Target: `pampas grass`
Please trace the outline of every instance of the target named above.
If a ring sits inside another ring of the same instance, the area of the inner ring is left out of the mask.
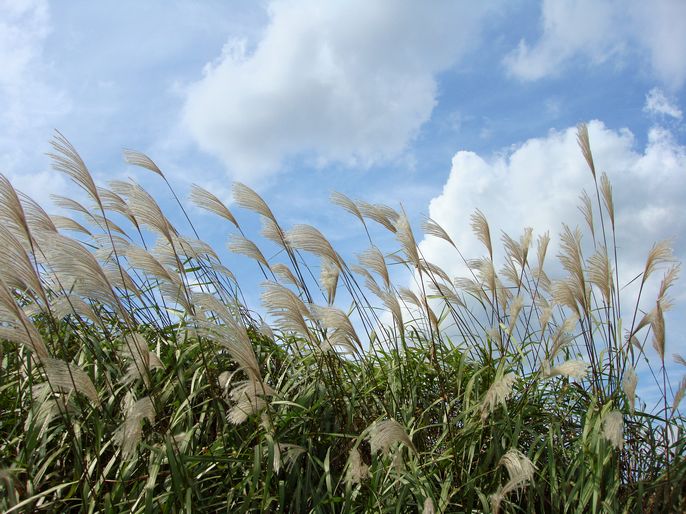
[[[471,217],[472,228],[483,247],[482,255],[463,256],[455,237],[431,219],[423,223],[424,236],[438,238],[467,274],[457,278],[423,257],[410,220],[402,211],[333,193],[332,203],[361,223],[370,249],[359,249],[358,265],[349,265],[319,229],[305,224],[282,228],[266,201],[246,185],[234,184],[234,204],[262,221],[262,234],[245,234],[234,213],[216,195],[193,185],[189,201],[217,216],[234,255],[223,256],[202,240],[179,201],[186,222],[173,225],[164,210],[164,193],[178,199],[162,170],[145,154],[126,150],[125,161],[149,171],[170,188],[154,195],[136,183],[114,181],[106,188],[97,185],[78,151],[59,132],[52,143],[54,167],[74,180],[83,193],[54,199],[69,215],[52,216],[0,175],[0,437],[0,510],[11,512],[554,512],[677,512],[686,509],[685,423],[679,407],[686,390],[686,378],[672,377],[665,358],[671,351],[666,316],[680,269],[666,241],[650,247],[640,280],[620,275],[612,185],[604,173],[597,177],[588,132],[582,124],[577,137],[596,195],[581,194],[580,216],[562,227],[557,260],[547,252],[553,236],[524,228],[519,237],[502,234],[502,248],[495,247],[491,227],[480,210]],[[244,255],[257,262],[266,280],[260,285],[237,281],[231,268]],[[375,245],[379,233],[396,237],[391,247]],[[247,299],[260,287],[262,305],[249,305]]]

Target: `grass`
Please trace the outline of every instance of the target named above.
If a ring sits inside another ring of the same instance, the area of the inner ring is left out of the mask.
[[[484,257],[466,259],[441,226],[427,219],[424,234],[441,239],[467,271],[467,278],[454,279],[425,259],[404,213],[334,194],[332,200],[359,220],[372,245],[355,265],[347,263],[316,228],[303,225],[284,230],[266,203],[246,185],[235,185],[235,205],[261,217],[264,237],[281,252],[268,260],[223,203],[209,192],[194,186],[190,200],[226,221],[232,251],[254,260],[264,276],[261,315],[245,303],[240,285],[190,223],[193,237],[181,236],[149,193],[133,182],[97,186],[75,149],[59,133],[53,142],[55,166],[85,191],[87,206],[67,197],[55,201],[72,216],[51,216],[2,177],[0,195],[0,509],[7,512],[674,512],[686,510],[685,424],[678,408],[686,383],[672,384],[666,368],[664,313],[671,305],[668,293],[680,270],[665,242],[650,248],[642,275],[626,280],[619,276],[612,189],[605,175],[597,176],[586,128],[580,125],[579,144],[589,167],[591,194],[580,197],[586,231],[563,227],[558,257],[547,257],[548,235],[503,236],[503,269],[499,270],[488,221],[478,210],[471,219],[475,233],[484,245]],[[636,368],[647,369],[661,395],[660,408],[648,412],[636,396]],[[399,247],[387,254],[372,244],[376,229],[392,231]],[[145,155],[127,151],[126,160],[154,172],[173,191],[162,171]],[[415,279],[412,289],[392,283],[389,264],[404,266]],[[636,291],[629,304],[622,290],[631,281]],[[558,269],[564,274],[552,280],[545,271]],[[647,290],[658,290],[657,298],[645,299]]]

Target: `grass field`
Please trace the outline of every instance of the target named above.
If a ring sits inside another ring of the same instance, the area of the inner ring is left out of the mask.
[[[424,258],[405,213],[334,194],[331,201],[359,221],[360,231],[388,230],[396,237],[397,249],[362,248],[356,263],[346,262],[318,230],[305,224],[283,229],[266,203],[249,187],[235,183],[233,209],[248,210],[263,221],[262,237],[245,233],[230,209],[211,193],[194,186],[189,201],[215,214],[226,226],[230,251],[253,260],[262,277],[260,306],[246,304],[241,286],[211,247],[200,240],[191,222],[182,230],[172,225],[148,191],[130,181],[98,186],[76,151],[59,133],[53,141],[53,165],[83,190],[72,198],[55,198],[64,215],[51,216],[0,176],[0,510],[6,512],[683,512],[686,508],[685,423],[678,407],[686,388],[686,379],[667,376],[664,315],[679,269],[666,242],[647,246],[645,268],[638,278],[619,275],[612,188],[606,176],[596,172],[586,127],[579,127],[579,146],[589,166],[589,191],[579,197],[584,229],[562,228],[559,255],[546,255],[550,236],[526,229],[516,237],[503,236],[495,249],[494,231],[479,211],[472,216],[472,228],[485,247],[482,257],[464,256],[439,224],[426,219],[423,234],[444,240],[445,247],[469,272],[458,280]],[[639,372],[660,391],[659,407],[648,413],[636,394]],[[163,187],[172,187],[153,161],[140,153],[126,152],[127,161],[156,173]],[[405,267],[415,284],[393,284],[389,265]],[[281,251],[268,260],[255,242],[266,239]],[[619,292],[631,280],[636,293],[629,303]],[[548,276],[548,269],[564,270],[561,277]]]

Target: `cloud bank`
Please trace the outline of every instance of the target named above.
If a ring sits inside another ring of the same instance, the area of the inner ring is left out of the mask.
[[[656,77],[671,88],[680,88],[686,79],[686,3],[681,0],[657,0],[650,2],[638,0],[543,0],[541,16],[542,34],[534,44],[521,40],[518,47],[505,58],[504,62],[507,69],[512,75],[525,80],[536,80],[547,76],[558,75],[574,60],[580,58],[593,64],[613,62],[620,65],[622,57],[637,58],[647,63]]]
[[[452,65],[477,37],[485,9],[476,3],[435,0],[431,4],[385,0],[370,2],[364,0],[324,2],[298,0],[289,2],[275,1],[269,5],[270,21],[260,41],[251,50],[245,41],[230,41],[217,61],[207,65],[202,79],[190,87],[184,110],[185,124],[201,148],[221,158],[235,177],[249,180],[274,172],[288,157],[303,156],[318,164],[335,162],[364,166],[399,155],[431,115],[437,100],[436,74]]]

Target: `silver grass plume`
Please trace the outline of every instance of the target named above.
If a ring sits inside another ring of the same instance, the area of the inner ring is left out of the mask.
[[[384,283],[387,288],[390,287],[390,279],[387,266],[383,255],[377,247],[372,246],[358,256],[358,260],[362,266],[364,266],[378,274],[382,278]]]
[[[405,254],[416,269],[418,269],[420,265],[419,251],[417,245],[413,232],[406,214],[403,212],[399,214],[394,223],[396,238],[400,243]]]
[[[86,191],[93,200],[101,207],[101,203],[97,188],[90,173],[81,157],[76,150],[66,138],[58,130],[50,143],[56,153],[50,153],[47,155],[53,159],[53,168],[67,175],[80,187]]]
[[[302,336],[307,340],[311,340],[311,335],[305,319],[311,316],[310,312],[302,301],[291,291],[282,285],[272,282],[265,282],[263,285],[262,302],[269,314],[275,318],[277,327],[285,332],[294,332]]]
[[[331,337],[331,343],[346,347],[351,347],[360,351],[362,350],[362,344],[347,314],[340,309],[332,306],[325,306],[310,305],[309,309],[311,314],[320,324],[323,328],[330,329],[334,331]],[[355,344],[350,345],[349,341]]]
[[[201,187],[195,184],[191,186],[190,198],[191,202],[198,206],[222,217],[232,223],[237,228],[239,228],[238,223],[232,213],[220,199],[212,193]]]
[[[505,485],[500,487],[491,497],[491,506],[494,513],[499,512],[500,505],[505,497],[513,491],[524,488],[527,484],[533,480],[536,468],[529,458],[518,450],[512,447],[500,460],[499,465],[505,466],[509,476],[509,480]]]
[[[227,417],[228,421],[233,424],[240,424],[246,421],[250,415],[258,413],[267,407],[267,403],[264,397],[274,395],[275,391],[266,384],[251,379],[246,381],[240,382],[235,385],[230,394],[230,398],[234,403]]]
[[[654,244],[649,253],[645,264],[641,283],[644,284],[655,269],[659,265],[673,260],[673,256],[669,241],[665,240],[655,244]]]
[[[486,393],[480,405],[481,418],[482,422],[485,422],[489,415],[496,409],[499,404],[505,404],[507,398],[511,395],[514,383],[516,382],[516,375],[513,373],[508,373],[502,376],[497,377]]]
[[[15,342],[24,346],[31,350],[41,360],[46,359],[49,354],[41,335],[20,307],[16,303],[13,295],[4,280],[0,276],[0,319],[3,321],[0,324],[0,338],[9,340]]]
[[[38,233],[36,238],[39,244],[41,257],[45,257],[45,262],[60,278],[74,287],[74,292],[114,307],[119,307],[118,300],[112,289],[111,285],[104,272],[91,252],[87,251],[79,242],[61,235],[53,233]]]
[[[365,464],[360,453],[357,448],[353,448],[350,452],[348,458],[345,481],[349,484],[361,484],[369,475],[369,466]]]
[[[373,423],[370,428],[368,437],[372,453],[380,451],[385,455],[389,453],[391,446],[397,443],[402,443],[416,453],[416,450],[410,438],[405,429],[400,423],[393,419],[386,419],[388,420],[378,421]]]
[[[484,214],[478,209],[470,216],[472,230],[479,240],[487,249],[491,260],[493,259],[493,250],[491,240],[490,228],[487,220]]]
[[[150,386],[150,372],[155,369],[159,369],[163,368],[163,364],[157,355],[149,350],[148,343],[144,336],[138,333],[134,333],[129,335],[124,336],[125,341],[121,351],[124,356],[130,360],[126,373],[122,379],[122,383],[126,384],[130,384],[136,380],[142,380],[146,386]]]
[[[320,273],[320,283],[326,294],[328,304],[333,306],[336,294],[339,275],[339,270],[338,266],[327,258],[322,258]]]
[[[544,377],[564,376],[581,380],[588,374],[589,364],[580,360],[568,360],[549,370],[544,369]]]
[[[198,335],[205,337],[220,345],[228,351],[231,357],[248,376],[252,380],[260,382],[262,381],[259,365],[250,339],[245,328],[236,321],[226,325],[217,325],[213,323],[204,322],[200,320],[196,320],[196,330]]]
[[[635,410],[635,393],[638,381],[638,377],[633,366],[628,366],[624,373],[622,380],[622,388],[626,396],[629,407],[629,411],[633,414]]]
[[[592,154],[590,144],[587,124],[582,123],[577,126],[577,140],[578,144],[587,163],[592,173],[594,180],[596,177],[596,171]]]
[[[146,250],[140,247],[131,244],[126,250],[125,255],[130,265],[142,271],[159,279],[166,280],[173,283],[179,284],[182,280],[176,274],[171,273],[151,254]]]
[[[29,289],[46,301],[46,297],[39,277],[25,248],[19,240],[5,227],[0,224],[0,276],[8,287],[23,290]]]
[[[622,449],[624,442],[624,437],[623,433],[624,429],[624,424],[622,412],[617,410],[613,410],[606,413],[602,422],[602,431],[604,438],[608,440],[615,448]]]
[[[25,214],[17,192],[7,178],[0,173],[0,216],[7,229],[17,237],[26,248],[30,248],[31,233],[27,223]]]
[[[270,219],[276,223],[276,220],[271,210],[266,203],[254,190],[239,182],[234,182],[233,187],[233,198],[237,205],[244,208],[255,212]]]
[[[268,269],[270,268],[268,261],[266,259],[255,243],[240,235],[236,234],[232,234],[228,246],[228,248],[231,252],[243,255],[255,260]]]
[[[613,273],[606,248],[602,246],[588,259],[588,278],[591,283],[597,286],[601,293],[606,304],[610,305],[612,301],[612,294],[614,290],[613,277]]]
[[[662,363],[664,366],[665,354],[665,324],[662,306],[660,301],[656,301],[655,315],[651,321],[651,327],[653,334],[653,346],[660,357]]]
[[[63,230],[77,232],[82,233],[89,236],[93,235],[91,231],[81,224],[71,218],[65,216],[57,215],[51,215],[51,219],[55,227],[59,230]]]
[[[614,204],[613,199],[612,188],[610,181],[606,173],[604,171],[601,176],[601,180],[600,189],[604,203],[610,218],[611,224],[614,229],[615,226],[615,215]]]
[[[579,198],[581,201],[581,205],[578,207],[583,215],[587,225],[591,232],[592,239],[595,240],[595,230],[593,214],[593,206],[592,201],[587,192],[583,190]]]
[[[674,416],[683,398],[686,393],[686,376],[684,376],[681,381],[677,390],[674,396],[672,406],[672,412],[673,412],[672,416]]]
[[[434,220],[430,218],[427,218],[422,225],[422,229],[426,235],[430,235],[444,240],[454,247],[456,246],[453,241],[443,227]]]
[[[294,286],[299,289],[303,289],[300,280],[297,278],[295,276],[287,265],[281,263],[277,263],[272,266],[272,270],[278,278],[279,277],[282,281]]]
[[[342,265],[342,261],[329,242],[316,228],[305,224],[294,225],[294,227],[286,233],[286,241],[293,247],[305,251],[310,252],[320,257],[328,259],[340,268]]]
[[[357,204],[359,210],[363,217],[370,219],[380,224],[391,232],[396,233],[395,222],[399,215],[395,210],[388,206],[381,204],[372,204],[362,201]]]
[[[125,407],[125,417],[123,422],[118,428],[114,436],[115,443],[120,446],[122,457],[125,460],[133,455],[141,439],[142,433],[142,422],[147,419],[152,424],[155,419],[155,410],[151,398],[147,396],[140,399],[134,402],[130,396],[127,396],[125,403],[129,403]]]
[[[143,153],[137,151],[131,150],[124,150],[123,155],[126,162],[133,165],[147,169],[160,176],[163,178],[165,178],[164,174],[151,158]]]
[[[90,399],[96,406],[100,404],[97,391],[90,378],[86,372],[76,366],[59,359],[49,358],[43,358],[41,361],[47,379],[53,390],[66,393],[74,391],[83,395]]]
[[[338,192],[333,192],[330,196],[330,200],[332,203],[341,207],[356,217],[365,225],[365,221],[361,212],[353,200],[348,197],[342,193]]]
[[[78,296],[71,294],[67,294],[54,297],[50,303],[50,307],[53,314],[57,319],[61,319],[69,315],[75,315],[82,319],[87,319],[93,322],[101,323],[100,318],[96,315],[91,306]]]

